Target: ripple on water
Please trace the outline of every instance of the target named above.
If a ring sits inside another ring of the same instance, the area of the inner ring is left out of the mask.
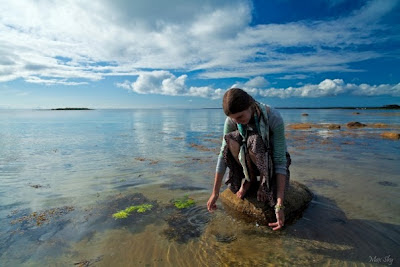
[[[377,183],[381,185],[383,186],[396,187],[398,186],[398,184],[393,182],[387,181],[381,181]]]
[[[192,239],[200,237],[203,232],[205,227],[210,220],[210,215],[206,208],[201,206],[194,206],[189,208],[179,210],[172,212],[172,214],[166,218],[168,224],[168,228],[164,230],[164,233],[169,240],[173,240],[181,243],[185,243]]]

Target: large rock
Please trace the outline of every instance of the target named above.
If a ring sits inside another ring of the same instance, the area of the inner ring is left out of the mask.
[[[226,210],[233,216],[237,218],[242,219],[248,222],[255,222],[261,225],[266,225],[270,222],[275,222],[276,220],[274,209],[265,204],[258,201],[257,200],[255,192],[248,194],[243,200],[238,198],[229,188],[221,193],[220,198]],[[291,223],[296,219],[301,217],[304,210],[312,199],[312,193],[306,186],[295,181],[291,181],[288,189],[285,195],[284,203],[285,221],[287,223]]]

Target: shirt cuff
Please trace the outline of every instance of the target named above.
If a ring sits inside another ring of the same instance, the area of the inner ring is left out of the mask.
[[[285,165],[276,165],[275,168],[275,173],[278,174],[278,173],[280,174],[287,175],[287,169]]]

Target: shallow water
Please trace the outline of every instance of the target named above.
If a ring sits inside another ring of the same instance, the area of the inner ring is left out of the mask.
[[[82,265],[111,266],[264,266],[269,264],[284,265],[397,265],[400,260],[400,175],[400,141],[384,139],[379,134],[385,131],[399,132],[400,115],[397,111],[361,110],[357,115],[351,110],[290,110],[280,110],[286,124],[302,122],[319,123],[337,123],[343,126],[338,130],[315,128],[308,130],[287,130],[288,148],[292,156],[291,179],[304,183],[314,192],[314,198],[301,219],[279,232],[274,232],[266,227],[240,221],[226,213],[220,202],[218,212],[209,215],[205,207],[212,186],[214,171],[225,117],[222,110],[113,110],[65,111],[0,110],[0,260],[4,266]],[[150,202],[154,206],[150,212],[132,214],[127,219],[115,220],[112,214],[127,207]],[[184,210],[174,208],[173,200],[186,195],[194,199],[197,205]],[[349,129],[344,126],[348,121],[358,121],[366,124],[385,123],[388,128],[373,128]]]

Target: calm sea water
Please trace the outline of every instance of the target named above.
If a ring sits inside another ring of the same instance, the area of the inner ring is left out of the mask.
[[[383,132],[400,132],[400,112],[384,110],[362,110],[356,115],[353,110],[280,110],[286,124],[309,122],[318,124],[335,123],[343,125],[338,131],[315,127],[309,130],[287,130],[288,148],[292,155],[291,179],[304,183],[314,192],[314,198],[301,219],[279,232],[274,232],[266,227],[246,223],[228,215],[219,202],[219,210],[211,215],[206,210],[206,203],[212,188],[216,160],[220,145],[225,116],[221,110],[102,110],[80,111],[0,110],[0,266],[91,265],[108,266],[264,266],[268,264],[285,265],[400,265],[400,141],[384,139],[379,135]],[[151,211],[133,214],[125,219],[115,220],[112,214],[129,206],[148,203],[154,205]],[[177,210],[172,201],[186,196],[194,199],[196,205],[188,209]],[[348,121],[357,121],[367,124],[384,123],[383,128],[369,127],[358,129],[349,129],[344,126]],[[310,116],[301,116],[305,111]]]

